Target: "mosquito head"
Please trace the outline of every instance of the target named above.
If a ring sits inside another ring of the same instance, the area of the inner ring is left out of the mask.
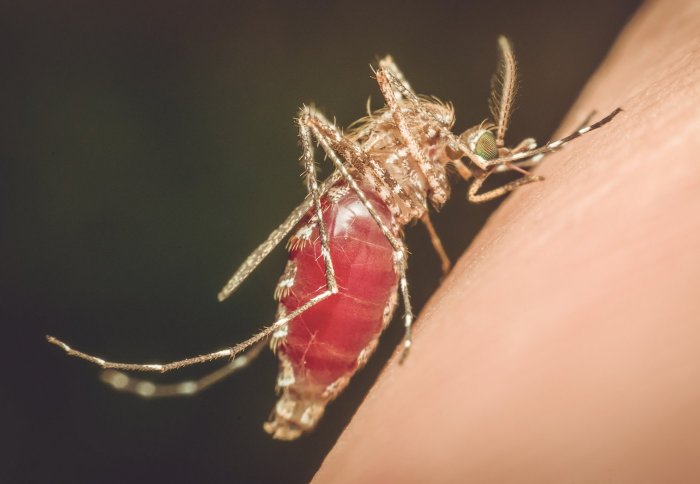
[[[492,131],[481,128],[468,135],[466,139],[464,139],[471,151],[485,160],[491,160],[498,157],[498,150],[496,142],[496,138]]]
[[[473,153],[485,160],[492,160],[498,157],[498,147],[496,142],[496,138],[489,126],[480,125],[476,127],[468,129],[459,136],[459,140]],[[449,158],[455,160],[464,156],[465,153],[448,145],[446,150]]]

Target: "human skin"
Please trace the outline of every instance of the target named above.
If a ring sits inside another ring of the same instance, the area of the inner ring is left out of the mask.
[[[314,483],[401,482],[616,482],[700,482],[700,114],[700,3],[693,1],[659,1],[645,5],[630,22],[572,110],[559,134],[570,132],[592,109],[603,115],[619,105],[625,110],[608,125],[579,139],[549,157],[537,171],[546,181],[519,189],[503,203],[426,306],[417,323],[413,351],[403,366],[394,357],[315,477]]]

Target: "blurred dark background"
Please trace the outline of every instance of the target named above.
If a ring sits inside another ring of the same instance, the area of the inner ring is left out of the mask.
[[[417,91],[454,102],[460,131],[486,118],[490,78],[496,64],[496,37],[502,33],[512,38],[520,64],[521,90],[508,139],[514,144],[525,136],[548,138],[639,3],[635,0],[512,2],[207,2],[194,3],[18,2],[2,8],[0,154],[0,255],[4,383],[0,389],[1,482],[308,482],[362,400],[402,335],[399,323],[385,333],[380,350],[339,399],[330,406],[317,432],[292,443],[272,441],[260,428],[275,402],[276,361],[268,351],[253,366],[195,398],[149,401],[114,392],[97,381],[98,368],[66,356],[43,340],[44,333],[59,335],[78,348],[121,361],[164,361],[209,351],[243,340],[274,317],[272,293],[286,255],[278,249],[229,302],[217,304],[215,294],[242,260],[304,196],[294,117],[300,104],[314,102],[343,127],[363,115],[368,95],[378,107],[380,98],[368,64],[391,52]],[[464,200],[466,184],[455,183],[453,199],[434,220],[453,259],[457,259],[498,203],[470,207]],[[419,310],[439,282],[439,263],[422,228],[407,233],[412,255],[410,273],[414,302]],[[201,374],[210,367],[182,371],[175,379]]]

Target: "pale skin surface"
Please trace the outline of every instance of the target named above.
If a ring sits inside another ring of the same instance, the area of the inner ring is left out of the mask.
[[[416,328],[413,352],[403,366],[391,362],[322,466],[313,482],[558,482],[700,482],[700,3],[689,1],[657,1],[643,7],[622,34],[576,104],[560,133],[568,133],[593,109],[605,114],[619,105],[625,110],[610,124],[549,156],[537,171],[547,181],[518,189],[499,209],[422,312]]]

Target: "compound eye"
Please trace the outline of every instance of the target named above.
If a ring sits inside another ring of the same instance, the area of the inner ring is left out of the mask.
[[[492,160],[498,157],[498,150],[496,144],[496,139],[494,135],[491,131],[484,131],[479,137],[476,142],[474,152],[479,156],[485,160]]]

